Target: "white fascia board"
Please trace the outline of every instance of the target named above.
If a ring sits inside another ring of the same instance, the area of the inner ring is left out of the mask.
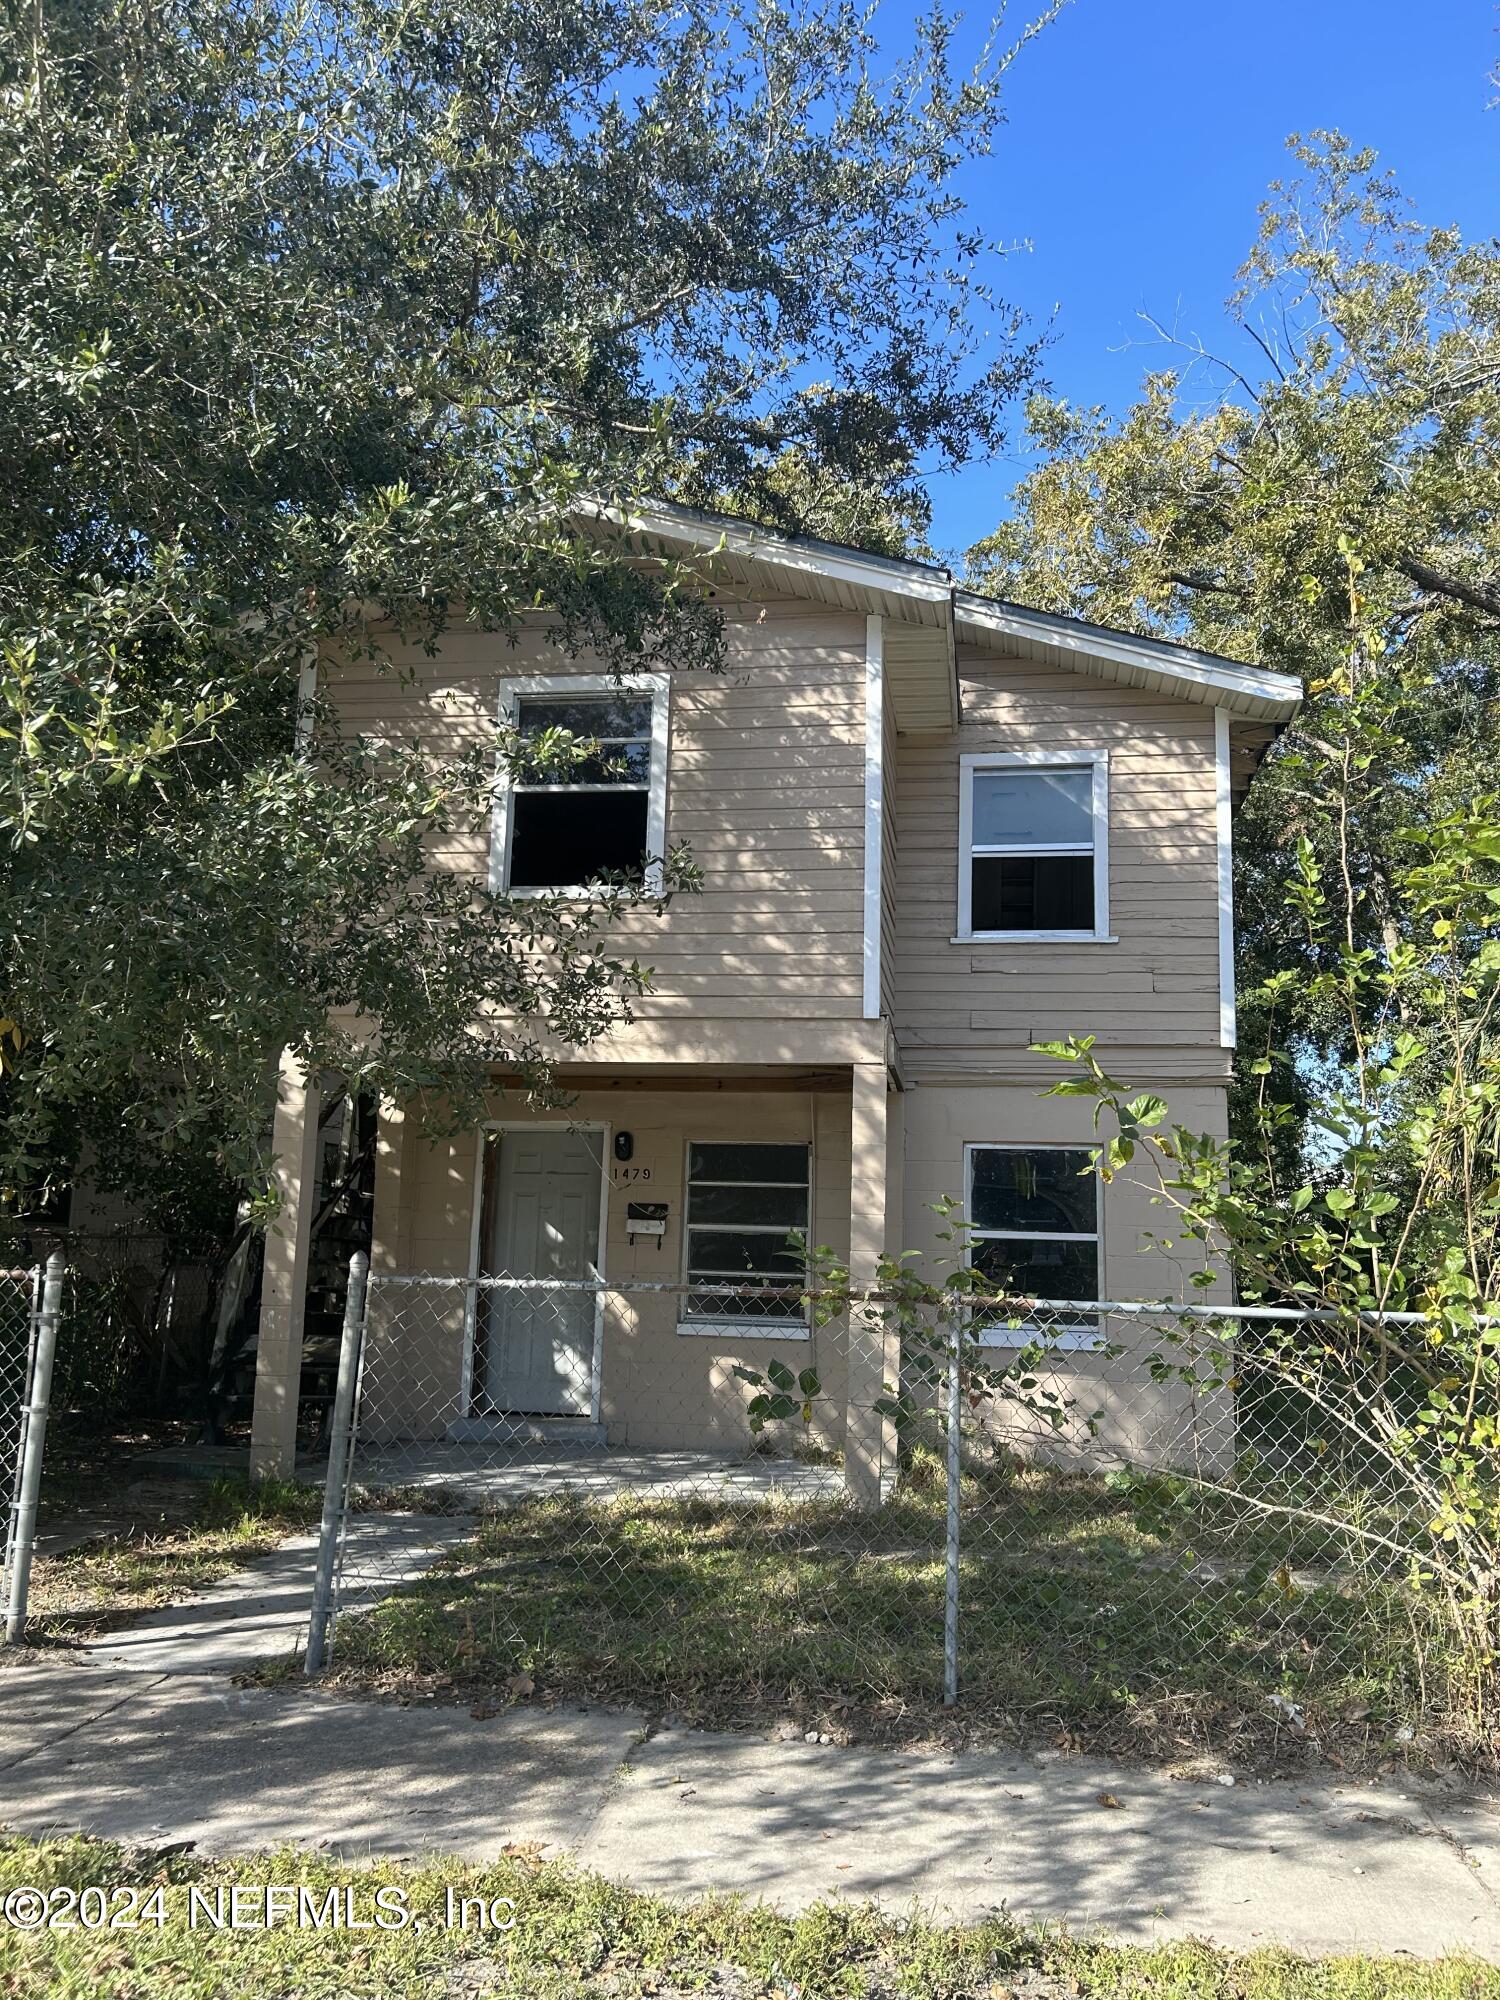
[[[881,932],[882,928],[884,797],[884,622],[878,614],[867,617],[865,676],[864,866],[863,903],[863,1018],[878,1021],[882,1012]]]
[[[1215,733],[1216,823],[1220,1045],[1227,1049],[1235,1048],[1237,1039],[1233,889],[1231,748],[1229,715],[1222,706],[1214,710]]]
[[[664,509],[623,510],[605,505],[592,510],[595,516],[630,533],[655,536],[709,554],[721,551],[737,558],[824,577],[854,588],[907,598],[926,605],[946,606],[951,600],[953,587],[948,575],[932,567],[789,538],[761,526]]]
[[[1214,706],[1254,704],[1267,720],[1288,720],[1301,704],[1304,689],[1297,678],[1267,669],[1247,666],[1173,642],[1154,641],[959,591],[955,593],[955,615],[958,626],[980,636],[1040,642],[1086,658],[1157,674],[1203,697],[1219,697]]]
[[[903,601],[912,606],[912,623],[938,623],[948,631],[950,653],[959,637],[1039,642],[1073,657],[1085,672],[1092,666],[1153,674],[1180,689],[1184,696],[1269,721],[1288,721],[1300,705],[1304,690],[1296,677],[1239,663],[1176,643],[1142,638],[1059,615],[1030,610],[955,587],[948,572],[936,566],[879,556],[805,538],[783,536],[760,525],[661,504],[623,508],[601,504],[577,511],[629,533],[711,555],[718,553],[792,574],[815,576],[865,595],[866,610],[900,616],[895,606]]]
[[[303,649],[300,659],[297,710],[294,741],[298,756],[307,754],[312,746],[313,711],[317,701],[319,682],[319,655],[315,645]]]

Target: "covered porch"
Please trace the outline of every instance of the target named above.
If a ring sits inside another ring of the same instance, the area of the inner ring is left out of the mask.
[[[856,1283],[868,1282],[899,1223],[899,1099],[885,1059],[824,1064],[579,1066],[561,1079],[572,1094],[565,1108],[536,1108],[498,1085],[481,1123],[454,1133],[439,1106],[380,1106],[360,1425],[361,1478],[387,1458],[411,1474],[390,1484],[488,1487],[496,1500],[560,1483],[613,1494],[791,1491],[812,1499],[844,1486],[861,1504],[876,1504],[895,1474],[895,1433],[876,1407],[900,1366],[892,1340],[813,1322],[800,1300],[805,1274],[786,1249],[790,1229],[847,1260]],[[283,1075],[275,1139],[285,1198],[280,1232],[268,1240],[255,1384],[251,1465],[253,1476],[290,1476],[297,1457],[297,1405],[315,1176],[316,1088],[291,1069]],[[745,1373],[763,1374],[773,1362],[818,1376],[815,1418],[769,1441],[752,1431]]]

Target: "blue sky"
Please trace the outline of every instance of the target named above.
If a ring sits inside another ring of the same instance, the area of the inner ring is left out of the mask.
[[[1500,232],[1500,108],[1490,109],[1489,71],[1500,57],[1500,9],[1490,0],[1165,0],[1077,0],[1017,61],[1008,91],[1009,122],[990,157],[967,172],[963,191],[989,235],[1031,245],[1006,256],[996,278],[1002,294],[1041,321],[1055,319],[1056,339],[1045,366],[1057,392],[1071,401],[1123,409],[1145,371],[1168,358],[1135,314],[1142,308],[1215,346],[1233,342],[1221,306],[1252,237],[1266,184],[1287,171],[1286,136],[1332,126],[1377,149],[1426,222],[1455,223],[1471,237]],[[1022,461],[1017,456],[933,481],[935,546],[959,553],[1001,517]],[[878,19],[893,43],[909,13],[908,0],[891,0]],[[985,22],[977,11],[967,25],[977,38]]]

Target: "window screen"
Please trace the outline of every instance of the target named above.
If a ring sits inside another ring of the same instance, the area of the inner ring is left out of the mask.
[[[805,1145],[745,1142],[693,1143],[689,1147],[686,1212],[687,1318],[804,1321],[805,1255],[788,1244],[789,1233],[808,1228],[810,1149]],[[769,1297],[735,1297],[735,1286],[767,1290]]]

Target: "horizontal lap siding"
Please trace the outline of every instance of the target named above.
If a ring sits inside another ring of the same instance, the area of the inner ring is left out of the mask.
[[[790,603],[726,608],[725,671],[674,675],[668,798],[668,842],[686,844],[704,879],[701,894],[675,897],[666,916],[632,915],[607,933],[607,948],[654,968],[654,990],[634,1007],[637,1017],[807,1021],[859,1019],[862,987],[865,625],[862,617]],[[587,657],[571,661],[534,629],[514,648],[502,636],[465,629],[446,634],[435,656],[403,648],[394,673],[362,661],[332,666],[326,683],[350,732],[419,739],[442,756],[491,740],[501,680],[519,675],[600,671]],[[488,824],[458,831],[432,846],[432,865],[483,878],[488,866]]]
[[[898,884],[893,971],[895,1028],[914,1073],[1054,1075],[1056,1066],[1025,1054],[1028,1043],[1092,1034],[1108,1049],[1136,1051],[1142,1073],[1219,1071],[1217,880],[1213,711],[1002,657],[960,649],[962,724],[957,735],[902,738],[898,750]],[[1110,754],[1109,852],[1111,945],[952,943],[957,924],[959,757],[976,751],[1099,750]]]

